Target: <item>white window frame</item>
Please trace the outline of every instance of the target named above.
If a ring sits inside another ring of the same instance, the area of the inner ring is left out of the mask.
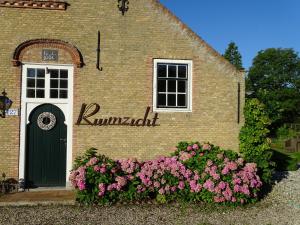
[[[154,59],[153,72],[154,70],[153,81],[153,111],[156,112],[192,112],[192,81],[193,61],[191,60],[183,60],[163,59]],[[159,63],[174,64],[186,64],[188,65],[187,84],[188,91],[187,96],[187,107],[185,108],[158,108],[157,105],[157,66]]]

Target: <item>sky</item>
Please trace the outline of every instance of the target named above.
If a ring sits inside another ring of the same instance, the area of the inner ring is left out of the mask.
[[[211,46],[220,53],[223,54],[229,43],[232,41],[236,43],[242,56],[243,64],[244,68],[248,69],[252,65],[252,61],[259,51],[269,48],[293,48],[296,52],[300,53],[300,0],[161,0],[159,1],[170,10]]]

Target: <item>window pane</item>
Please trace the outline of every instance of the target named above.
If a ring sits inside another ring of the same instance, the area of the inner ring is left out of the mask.
[[[168,83],[168,92],[176,92],[176,80],[169,80]]]
[[[68,78],[68,70],[60,70],[60,78]]]
[[[37,69],[37,77],[40,78],[44,78],[45,76],[45,70],[43,69]]]
[[[159,77],[166,77],[166,72],[167,66],[166,65],[158,64],[157,75]]]
[[[63,99],[68,98],[68,91],[66,90],[60,90],[60,96],[58,97],[63,98],[65,98]]]
[[[30,98],[35,98],[35,90],[33,89],[27,89],[27,97]]]
[[[44,88],[45,86],[45,80],[43,79],[37,79],[37,83],[36,87],[39,88]]]
[[[176,75],[176,67],[178,66],[174,65],[169,65],[168,68],[168,77],[174,77],[175,79]]]
[[[178,92],[182,93],[186,93],[186,81],[178,81]]]
[[[187,76],[186,77],[187,73],[187,66],[180,65],[179,67],[178,65],[178,77],[181,78],[186,78]]]
[[[166,80],[158,80],[158,92],[166,92]]]
[[[27,87],[33,87],[34,89],[35,85],[35,79],[27,79]]]
[[[168,106],[176,106],[176,94],[168,94]]]
[[[44,98],[44,90],[42,89],[37,89],[36,92],[36,97],[39,98]]]
[[[166,106],[166,94],[158,94],[157,103],[158,107],[162,107]]]
[[[58,78],[58,70],[51,69],[50,71],[49,69],[50,77],[53,78]]]
[[[186,107],[186,95],[184,94],[179,94],[178,97],[178,106],[184,107],[182,106]]]
[[[27,77],[29,77],[34,78],[35,76],[35,69],[29,68],[27,70]]]
[[[52,80],[54,79],[50,80],[50,88],[58,88],[58,80]]]
[[[58,98],[58,90],[50,90],[50,98]]]
[[[68,81],[66,80],[60,80],[60,88],[68,88]]]

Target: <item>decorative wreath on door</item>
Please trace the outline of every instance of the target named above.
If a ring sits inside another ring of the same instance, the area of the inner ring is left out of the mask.
[[[56,119],[55,115],[49,112],[45,112],[41,113],[38,117],[37,122],[38,127],[43,130],[48,131],[52,129],[53,129],[56,124]]]

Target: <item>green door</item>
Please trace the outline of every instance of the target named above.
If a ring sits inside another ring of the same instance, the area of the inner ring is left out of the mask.
[[[29,123],[26,130],[26,182],[29,187],[41,187],[66,186],[66,153],[67,127],[64,123],[65,117],[62,111],[56,106],[49,104],[44,104],[39,106],[33,110],[29,117]]]

